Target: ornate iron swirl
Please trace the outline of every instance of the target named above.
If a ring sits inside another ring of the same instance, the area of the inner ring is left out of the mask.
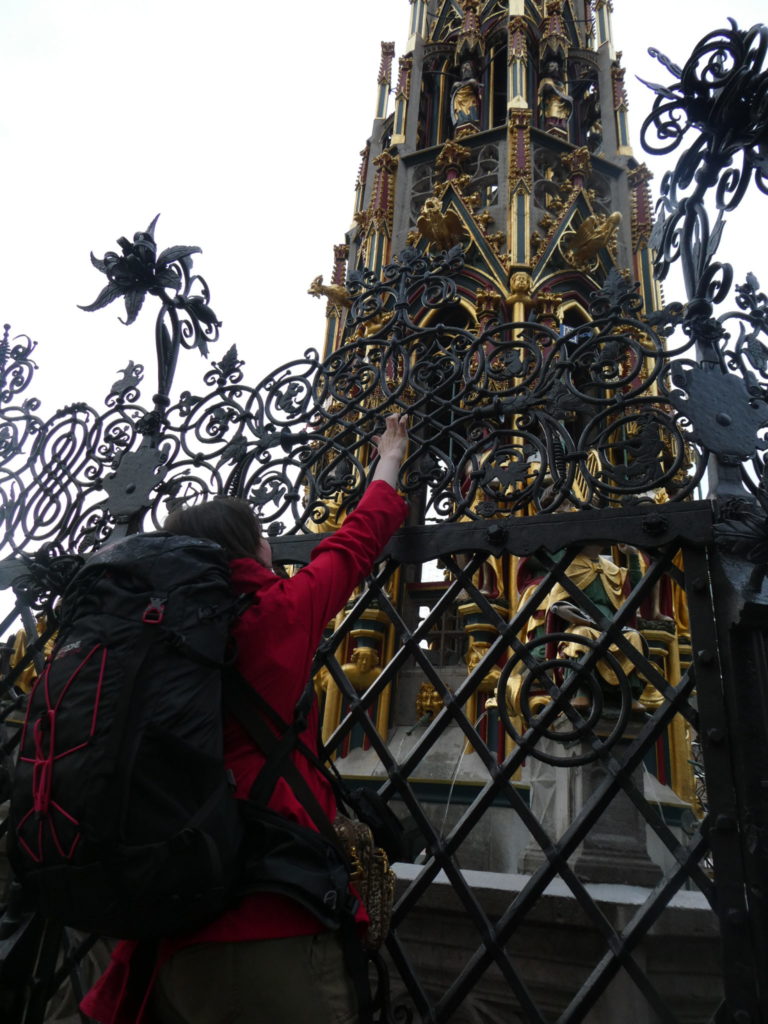
[[[410,247],[400,252],[392,262],[383,269],[380,280],[369,270],[352,272],[348,275],[347,286],[353,301],[349,323],[354,330],[383,319],[391,320],[385,327],[390,333],[396,330],[415,330],[417,326],[410,317],[409,310],[443,308],[457,298],[456,286],[451,276],[463,266],[462,245],[457,245],[449,250],[430,256]]]
[[[401,474],[401,485],[429,521],[481,519],[560,508],[613,507],[647,501],[683,499],[693,493],[714,455],[722,462],[759,464],[758,480],[764,477],[762,433],[766,422],[766,301],[753,276],[738,290],[738,309],[715,319],[708,308],[692,319],[690,309],[675,303],[645,318],[632,283],[615,271],[592,297],[589,322],[560,332],[539,322],[505,323],[488,320],[476,331],[451,324],[463,255],[459,248],[432,257],[415,248],[402,251],[378,280],[363,272],[349,282],[353,300],[343,345],[322,359],[311,350],[252,385],[234,345],[204,372],[201,389],[142,402],[144,367],[132,360],[111,384],[102,411],[84,404],[70,406],[43,420],[34,399],[21,398],[21,383],[0,409],[0,526],[4,553],[87,551],[111,533],[161,525],[169,508],[219,494],[241,495],[251,502],[272,535],[332,529],[361,494],[375,454],[371,441],[389,412],[408,413],[412,445]],[[179,328],[171,347],[184,344],[179,310],[189,309],[185,282],[192,282],[191,247],[178,247],[156,257],[150,230],[102,262],[111,282],[94,305],[105,304],[132,287],[160,295],[159,334]],[[14,360],[26,367],[31,349],[28,344],[12,350]],[[710,337],[708,362],[696,358],[702,335]],[[139,300],[130,293],[128,318]]]
[[[497,684],[496,699],[500,722],[519,747],[535,759],[552,765],[570,767],[593,762],[624,734],[632,707],[632,695],[629,680],[616,656],[599,640],[566,632],[544,634],[521,646],[504,665]],[[598,659],[608,665],[618,680],[613,692],[618,695],[608,717],[604,692],[593,664]],[[590,749],[579,755],[557,753],[556,750],[578,740],[590,740]],[[574,643],[588,649],[580,660],[560,655],[560,649]],[[604,727],[610,721],[610,726],[602,735],[596,735],[595,728],[599,723]],[[554,649],[553,657],[544,657],[541,652]],[[550,741],[550,750],[541,745],[541,739]]]
[[[723,212],[732,210],[739,204],[753,178],[759,190],[768,194],[768,170],[764,144],[768,129],[768,69],[764,66],[768,43],[768,27],[759,25],[747,31],[739,30],[736,22],[729,18],[731,28],[709,33],[698,43],[682,69],[656,50],[650,51],[675,78],[670,85],[646,83],[656,94],[652,111],[642,126],[641,138],[644,148],[653,154],[673,153],[692,129],[700,134],[679,159],[675,169],[664,176],[651,245],[657,250],[656,274],[663,281],[672,263],[681,258],[688,297],[718,303],[726,297],[733,279],[730,265],[713,262],[723,228]],[[718,217],[712,229],[704,205],[704,195],[714,187]]]
[[[744,32],[729,18],[730,27],[710,33],[700,41],[682,69],[657,51],[650,51],[674,77],[670,86],[647,83],[656,94],[653,110],[643,125],[641,139],[648,152],[672,153],[691,131],[698,133],[673,170],[664,176],[651,245],[657,250],[656,273],[663,280],[673,262],[680,259],[689,303],[683,313],[683,331],[696,345],[690,359],[672,364],[670,397],[690,442],[714,455],[710,480],[714,493],[724,499],[717,533],[719,545],[736,556],[762,559],[764,527],[758,521],[768,515],[768,469],[765,458],[768,397],[765,381],[768,350],[763,340],[768,324],[765,299],[753,274],[736,289],[736,310],[714,317],[714,307],[726,299],[734,279],[731,266],[715,259],[724,227],[724,214],[736,208],[753,179],[759,190],[768,195],[768,167],[765,141],[768,136],[768,27],[760,25]],[[708,194],[713,193],[717,216],[712,226],[705,205]],[[744,516],[741,504],[746,494],[752,495],[752,513]]]
[[[664,335],[636,316],[639,298],[619,275],[612,275],[592,302],[593,322],[561,335],[542,324],[490,324],[478,334],[444,324],[437,317],[420,327],[411,313],[401,315],[399,329],[389,323],[369,337],[358,336],[328,357],[318,372],[318,431],[324,433],[345,431],[355,447],[367,444],[384,414],[396,408],[408,413],[417,452],[407,461],[402,481],[412,495],[428,489],[427,507],[436,518],[482,518],[541,505],[545,490],[551,508],[568,501],[578,508],[639,497],[663,486],[678,498],[688,494],[702,474],[704,462],[694,455],[665,377],[668,356]],[[682,323],[681,307],[668,310],[668,323]],[[397,265],[400,282],[409,260],[400,257]],[[371,308],[383,308],[384,302],[374,293]],[[387,291],[387,285],[371,285],[371,292]]]
[[[33,556],[23,556],[21,560],[23,567],[16,576],[13,585],[14,593],[31,608],[43,612],[49,611],[56,598],[63,593],[67,586],[83,563],[82,557],[75,555],[58,555],[50,549],[42,548]]]
[[[31,381],[36,366],[31,357],[37,343],[25,335],[20,335],[13,338],[13,345],[10,338],[10,324],[5,324],[3,328],[3,336],[0,342],[0,407],[11,401],[14,396],[24,391]]]

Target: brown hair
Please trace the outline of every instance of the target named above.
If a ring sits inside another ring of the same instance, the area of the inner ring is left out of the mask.
[[[239,498],[220,497],[197,505],[176,509],[166,518],[163,528],[167,532],[215,541],[222,546],[230,558],[257,558],[262,534],[260,525],[248,502]]]

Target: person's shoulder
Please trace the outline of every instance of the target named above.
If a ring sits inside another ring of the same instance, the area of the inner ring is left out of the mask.
[[[252,558],[238,558],[230,561],[229,566],[231,583],[234,589],[240,590],[245,587],[253,586],[261,588],[279,579],[272,570],[267,568]]]

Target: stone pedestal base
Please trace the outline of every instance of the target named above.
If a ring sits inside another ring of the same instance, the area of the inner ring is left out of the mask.
[[[546,1021],[562,1019],[579,989],[606,952],[605,937],[587,916],[563,881],[555,878],[513,932],[505,948],[542,1017]],[[717,921],[705,897],[697,892],[679,892],[651,930],[632,950],[632,960],[648,979],[668,1010],[668,1019],[693,1024],[709,1022],[722,1001],[719,931]],[[482,946],[482,938],[442,873],[426,889],[396,931],[409,965],[430,1002],[436,1005]],[[520,1006],[508,980],[494,963],[472,985],[449,1017],[452,1024],[524,1024],[533,1018]],[[658,1024],[660,1017],[628,972],[620,966],[614,978],[583,1017],[584,1024]],[[477,900],[493,922],[506,912],[531,879],[521,875],[462,872]],[[613,928],[620,932],[649,895],[643,888],[587,884],[587,890]],[[393,1005],[413,1007],[395,966],[391,966]],[[398,898],[419,875],[419,865],[397,865]]]
[[[653,887],[661,876],[660,868],[650,859],[647,850],[645,820],[629,797],[622,790],[612,799],[568,864],[582,881]],[[531,808],[548,834],[555,840],[564,834],[607,777],[600,761],[572,767],[554,767],[531,758]],[[567,745],[543,738],[538,745],[544,752],[562,757],[578,758],[589,753],[592,747],[580,740]],[[644,721],[643,715],[633,715],[627,724],[624,734],[612,747],[612,756],[620,762],[623,758],[625,749],[636,737]],[[547,859],[537,844],[529,844],[520,864],[523,871],[533,874]],[[606,719],[596,724],[595,731],[598,736],[608,736],[616,722]],[[632,773],[632,782],[643,793],[642,765]],[[566,719],[562,728],[567,731],[572,727]]]

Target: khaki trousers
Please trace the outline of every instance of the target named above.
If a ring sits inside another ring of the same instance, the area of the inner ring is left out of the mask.
[[[341,944],[337,932],[324,932],[313,935],[235,943],[213,943],[191,946],[175,954],[159,973],[152,1005],[153,1018],[159,1024],[309,1024],[356,1024],[357,1013],[354,989],[345,972]]]

